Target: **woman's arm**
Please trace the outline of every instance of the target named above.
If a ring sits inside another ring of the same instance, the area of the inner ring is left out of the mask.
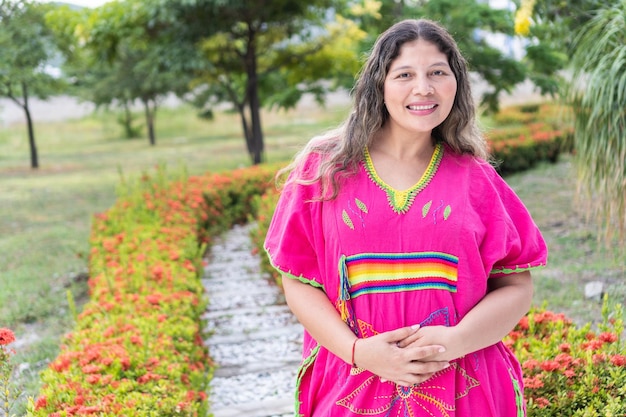
[[[489,290],[485,297],[454,327],[437,326],[423,327],[416,333],[398,344],[403,347],[439,344],[446,347],[446,352],[439,355],[435,360],[452,360],[492,345],[502,340],[528,311],[532,302],[533,286],[530,272],[526,271],[489,280]]]
[[[414,334],[419,329],[415,326],[402,328],[356,341],[354,358],[357,365],[385,379],[407,386],[422,382],[436,372],[450,365],[444,361],[434,362],[428,359],[440,353],[443,348],[440,344],[415,346],[404,349],[397,346],[398,342]],[[353,345],[357,337],[340,316],[324,292],[320,289],[288,277],[283,277],[283,286],[288,305],[298,319],[316,341],[321,345],[347,363],[351,363]]]

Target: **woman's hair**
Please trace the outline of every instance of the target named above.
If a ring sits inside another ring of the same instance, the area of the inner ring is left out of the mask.
[[[447,118],[433,130],[432,135],[435,142],[443,142],[458,154],[469,154],[485,159],[489,158],[486,143],[476,124],[475,115],[475,106],[471,92],[467,64],[450,34],[441,26],[432,21],[424,19],[415,20],[409,19],[396,23],[378,37],[359,75],[352,91],[353,101],[353,111],[340,127],[310,140],[289,166],[279,172],[279,175],[297,168],[314,152],[322,155],[321,162],[316,173],[297,172],[293,180],[307,184],[311,184],[321,180],[322,199],[332,199],[337,197],[340,177],[354,173],[363,157],[364,148],[370,145],[377,132],[383,127],[390,117],[384,102],[384,85],[391,63],[399,56],[401,47],[406,43],[420,39],[434,44],[446,57],[457,82],[457,91],[451,111]]]

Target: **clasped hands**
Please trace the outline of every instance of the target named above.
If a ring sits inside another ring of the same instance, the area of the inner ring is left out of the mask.
[[[450,361],[462,356],[461,352],[455,352],[452,347],[456,345],[452,340],[454,336],[454,327],[436,326],[421,327],[415,326],[401,328],[358,340],[355,347],[354,361],[358,367],[365,369],[377,375],[383,380],[391,381],[401,386],[408,387],[425,381],[435,373],[450,366]]]

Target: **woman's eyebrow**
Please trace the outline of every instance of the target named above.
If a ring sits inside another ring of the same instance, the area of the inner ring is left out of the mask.
[[[444,61],[440,61],[429,65],[429,68],[434,67],[444,67],[449,68],[449,64],[448,63]],[[402,66],[395,68],[391,69],[390,72],[405,71],[403,70],[411,69],[414,67],[410,65],[402,65]]]

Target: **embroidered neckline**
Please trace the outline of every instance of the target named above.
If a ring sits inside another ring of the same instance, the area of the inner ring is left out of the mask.
[[[368,148],[366,147],[364,151],[364,165],[369,178],[380,188],[387,194],[389,204],[393,211],[399,214],[404,214],[409,210],[417,194],[423,190],[430,182],[436,173],[441,161],[443,157],[444,150],[442,145],[439,142],[435,147],[432,157],[425,171],[422,176],[415,185],[405,190],[398,190],[385,183],[378,175],[373,164]]]

